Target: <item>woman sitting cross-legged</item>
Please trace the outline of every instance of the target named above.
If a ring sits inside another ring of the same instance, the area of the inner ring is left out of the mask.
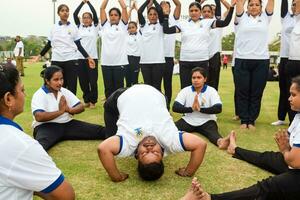
[[[222,109],[222,103],[218,94],[215,89],[205,84],[207,77],[207,71],[203,68],[197,67],[192,70],[192,85],[182,89],[177,96],[173,105],[173,112],[181,113],[185,114],[180,120],[175,123],[178,129],[183,131],[190,132],[197,132],[202,134],[208,138],[212,143],[216,145],[221,149],[227,149],[229,142],[229,136],[222,138],[218,131],[218,127],[216,121],[216,114],[221,113]]]
[[[50,66],[44,70],[44,85],[36,91],[32,98],[31,106],[34,119],[33,126],[34,130],[33,137],[42,145],[45,150],[49,150],[54,145],[63,140],[86,140],[105,139],[104,127],[97,125],[72,119],[73,114],[78,114],[84,111],[84,106],[74,94],[68,90],[62,87],[63,83],[63,79],[62,68],[55,66]]]
[[[296,200],[300,199],[300,120],[300,114],[296,114],[293,121],[287,131],[283,130],[279,130],[275,136],[275,140],[278,146],[279,152],[266,151],[262,153],[241,148],[237,146],[235,133],[231,133],[230,138],[230,143],[227,151],[234,156],[233,157],[247,162],[275,174],[275,176],[267,178],[247,188],[219,194],[209,194],[203,191],[202,187],[197,189],[201,191],[200,200],[276,200]],[[298,112],[300,111],[300,75],[292,80],[292,84],[290,90],[291,95],[289,98],[291,109]]]

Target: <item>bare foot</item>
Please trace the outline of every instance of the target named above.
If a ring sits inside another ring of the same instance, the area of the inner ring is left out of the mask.
[[[90,103],[85,103],[84,106],[86,108],[90,107]]]
[[[226,150],[228,148],[230,141],[230,135],[229,133],[226,137],[218,139],[217,144],[218,144],[218,148],[222,150]]]
[[[235,121],[239,121],[240,120],[239,116],[234,116],[232,119]]]
[[[241,124],[240,127],[240,129],[247,129],[247,127],[248,129],[247,124]]]
[[[230,143],[227,149],[227,152],[232,155],[236,154],[235,153],[235,148],[237,147],[236,142],[236,134],[233,130],[230,135]]]
[[[250,124],[248,126],[249,129],[254,131],[256,129],[254,125]]]
[[[183,200],[210,200],[210,196],[205,192],[203,190],[200,184],[197,180],[198,179],[194,177],[192,181],[192,183],[188,191],[183,198],[180,199]]]
[[[95,109],[96,107],[96,105],[92,103],[91,102],[89,108],[91,109]]]

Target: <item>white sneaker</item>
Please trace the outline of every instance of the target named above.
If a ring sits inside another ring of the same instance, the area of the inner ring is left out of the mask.
[[[278,121],[271,123],[271,125],[276,126],[285,125],[286,124],[285,121],[279,120]]]

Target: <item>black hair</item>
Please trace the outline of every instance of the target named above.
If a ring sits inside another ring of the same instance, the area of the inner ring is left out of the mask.
[[[155,162],[147,164],[142,164],[139,160],[138,165],[138,171],[139,175],[143,180],[148,181],[153,181],[158,179],[163,175],[164,171],[164,166],[163,161],[158,162],[160,163]]]
[[[205,68],[200,67],[197,67],[193,68],[191,72],[191,77],[195,72],[199,72],[204,78],[207,78],[207,70],[203,69]]]
[[[162,1],[160,2],[160,6],[164,3],[165,3],[170,6],[168,7],[171,8],[171,5],[169,1]]]
[[[153,6],[149,8],[147,12],[147,14],[149,14],[151,10],[154,10],[158,13],[157,9],[155,8],[157,7],[153,7]]]
[[[59,67],[55,65],[51,65],[41,72],[41,75],[44,80],[44,84],[46,85],[46,81],[50,81],[53,76],[55,73],[60,71],[61,73],[62,71],[63,70]]]
[[[201,4],[197,2],[193,2],[189,5],[189,9],[191,9],[191,7],[195,6],[201,10]]]
[[[58,6],[57,10],[57,14],[59,14],[59,13],[64,7],[68,9],[66,10],[69,10],[69,8],[66,4],[62,4]]]
[[[202,10],[206,7],[208,7],[212,12],[213,10],[212,5],[207,4],[203,6],[202,9]]]
[[[137,22],[133,21],[130,21],[128,24],[128,25],[133,24],[137,29],[138,24],[137,26]]]
[[[16,86],[20,80],[19,73],[17,70],[17,69],[9,67],[1,66],[0,67],[0,99],[2,99],[7,92],[9,92],[13,95],[15,95],[16,91]]]
[[[89,15],[90,18],[93,19],[92,13],[88,12],[84,12],[82,15],[82,18],[85,16],[83,15],[87,15],[85,14]]]
[[[116,11],[120,18],[121,18],[121,12],[119,8],[114,7],[109,10],[109,15],[110,15],[112,11]]]
[[[296,84],[297,90],[298,91],[300,92],[300,76],[297,76],[293,78],[292,79],[291,83],[294,84]]]
[[[262,5],[262,0],[259,0],[261,7]],[[248,5],[251,1],[252,0],[248,0]]]

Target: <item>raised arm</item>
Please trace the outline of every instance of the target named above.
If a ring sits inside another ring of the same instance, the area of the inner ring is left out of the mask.
[[[123,22],[126,24],[128,23],[128,18],[127,7],[124,1],[122,0],[118,0],[119,3],[122,9],[121,13]]]
[[[221,4],[220,0],[215,0],[216,9],[215,10],[215,15],[216,19],[221,19]]]
[[[179,0],[173,0],[174,5],[175,3],[174,17],[177,21],[180,17],[181,13],[181,4]]]
[[[146,0],[138,10],[138,19],[141,26],[144,26],[146,22],[145,17],[144,19],[143,13],[145,9],[149,3],[151,1],[147,0]]]
[[[128,174],[123,173],[118,170],[114,156],[118,154],[120,150],[120,137],[116,136],[112,136],[107,139],[101,143],[98,147],[98,155],[101,162],[106,171],[110,177],[112,181],[116,182],[120,182],[125,180],[128,178]]]
[[[99,23],[99,21],[97,13],[94,7],[90,2],[89,0],[86,0],[86,2],[88,5],[91,11],[92,12],[94,25],[97,26]]]
[[[266,13],[270,15],[273,14],[274,8],[274,0],[268,0],[268,2],[266,6]]]
[[[237,16],[241,16],[244,12],[244,5],[246,0],[237,0],[236,5],[236,14]]]
[[[287,16],[288,10],[288,0],[282,0],[281,7],[281,18],[285,18],[286,14]]]
[[[82,1],[78,7],[76,9],[73,14],[74,21],[77,26],[81,25],[80,24],[80,21],[78,16],[80,11],[83,6],[85,2],[86,1]]]
[[[227,16],[231,6],[226,0],[221,0],[221,3],[225,6],[227,10],[224,12],[223,17],[226,17]]]
[[[183,140],[184,146],[186,151],[190,151],[191,153],[189,162],[186,167],[178,169],[175,173],[181,176],[193,176],[201,164],[203,160],[207,145],[206,142],[199,137],[195,135],[188,133],[184,133],[183,136]]]
[[[213,23],[212,28],[220,27],[224,27],[228,26],[232,18],[233,13],[234,9],[234,5],[236,4],[231,4],[231,6],[227,15],[225,19],[223,20],[219,19],[215,20],[214,25]]]
[[[107,19],[106,11],[105,10],[107,6],[108,2],[108,0],[103,0],[103,1],[100,7],[100,20],[101,24],[105,23]]]
[[[163,32],[166,34],[170,34],[179,33],[180,31],[180,29],[176,26],[169,27],[169,15],[167,14],[164,15],[163,28]]]
[[[163,24],[164,20],[164,16],[162,8],[159,3],[155,0],[153,0],[153,3],[158,13],[159,23]]]

